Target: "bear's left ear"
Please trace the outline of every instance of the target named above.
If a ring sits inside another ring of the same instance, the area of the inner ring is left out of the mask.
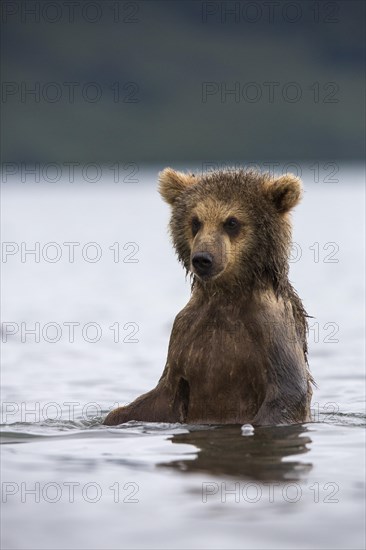
[[[279,213],[283,214],[289,211],[299,203],[302,195],[302,187],[301,180],[293,174],[286,174],[278,178],[267,183],[265,190],[266,194],[275,206]]]
[[[173,170],[172,168],[165,168],[159,175],[159,191],[162,197],[168,204],[173,205],[177,199],[190,185],[194,184],[196,180],[195,176],[191,174],[187,174]]]

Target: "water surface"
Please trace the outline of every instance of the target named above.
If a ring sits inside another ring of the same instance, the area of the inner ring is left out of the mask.
[[[167,234],[168,209],[156,192],[152,174],[143,174],[139,182],[93,186],[80,181],[67,185],[20,184],[3,186],[3,241],[17,245],[3,263],[3,318],[2,375],[2,547],[12,549],[192,548],[305,549],[357,549],[365,546],[364,529],[365,453],[364,362],[364,196],[361,172],[344,167],[338,184],[305,182],[305,199],[294,215],[294,252],[290,275],[311,316],[309,339],[311,370],[318,384],[313,401],[313,422],[304,425],[258,428],[253,435],[242,435],[240,426],[197,426],[133,423],[111,428],[100,423],[111,407],[128,402],[155,385],[163,369],[172,321],[189,298],[189,284],[175,258]],[[25,252],[40,245],[40,257]],[[73,262],[68,255],[71,244],[76,242]],[[99,262],[89,260],[101,250]],[[48,261],[61,250],[59,261]]]

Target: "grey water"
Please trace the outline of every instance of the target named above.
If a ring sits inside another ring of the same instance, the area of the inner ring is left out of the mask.
[[[294,230],[290,277],[309,313],[309,363],[317,384],[312,403],[312,422],[302,425],[256,428],[253,433],[238,426],[202,426],[132,423],[111,428],[102,425],[103,416],[114,406],[128,402],[155,385],[163,370],[173,318],[189,299],[190,286],[173,253],[167,232],[169,212],[156,191],[156,171],[140,172],[137,182],[114,182],[107,176],[95,186],[79,178],[72,183],[22,182],[15,177],[2,186],[2,287],[1,546],[5,549],[158,549],[163,548],[244,549],[360,549],[365,547],[365,435],[364,330],[364,172],[356,166],[343,165],[339,170],[337,181],[314,180],[311,170],[304,170],[304,199],[293,215]]]

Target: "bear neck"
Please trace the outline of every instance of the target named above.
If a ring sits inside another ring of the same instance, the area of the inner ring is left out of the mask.
[[[254,273],[251,277],[233,278],[223,281],[219,279],[218,280],[203,282],[197,277],[193,275],[191,284],[192,292],[196,297],[201,297],[204,299],[210,299],[213,297],[222,298],[226,301],[248,301],[253,295],[258,293],[272,291],[277,298],[291,299],[292,295],[292,287],[288,279],[288,271],[286,268],[279,276],[275,277],[269,273]]]
[[[212,281],[213,282],[204,283],[194,276],[192,278],[192,293],[190,301],[194,307],[199,309],[202,303],[213,302],[221,308],[233,308],[250,306],[251,302],[256,302],[261,295],[272,294],[276,300],[284,299],[282,300],[290,306],[298,331],[304,343],[304,347],[305,359],[307,354],[306,335],[308,326],[307,321],[308,315],[300,298],[288,279],[288,271],[287,269],[282,272],[281,278],[274,278],[265,273],[262,277],[245,280],[229,281],[225,283]]]

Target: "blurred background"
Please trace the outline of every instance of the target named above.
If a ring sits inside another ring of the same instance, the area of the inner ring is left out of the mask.
[[[2,1],[2,76],[3,162],[35,161],[42,162],[88,162],[185,163],[193,161],[238,161],[260,159],[327,159],[358,160],[364,153],[364,2],[355,0],[329,2],[319,1],[177,1],[69,1]]]

